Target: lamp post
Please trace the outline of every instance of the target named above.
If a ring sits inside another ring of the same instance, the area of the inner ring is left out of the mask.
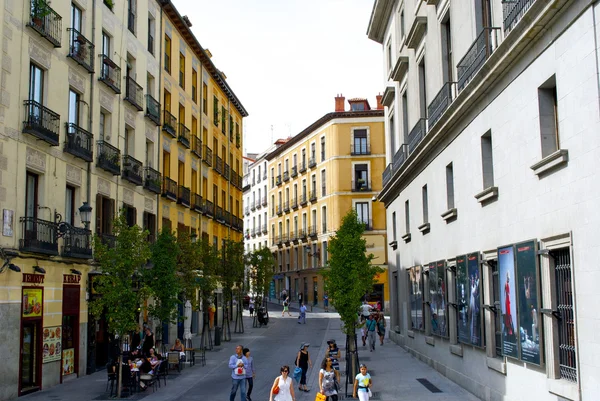
[[[81,220],[84,225],[86,229],[89,229],[89,225],[91,220],[91,216],[92,208],[88,203],[89,202],[83,202],[83,204],[79,209]]]

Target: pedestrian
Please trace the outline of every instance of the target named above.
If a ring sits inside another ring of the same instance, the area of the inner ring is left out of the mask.
[[[328,307],[329,301],[328,294],[326,293],[324,293],[323,300],[323,304],[325,312],[328,312]]]
[[[250,351],[248,348],[244,348],[243,353],[246,358],[248,367],[246,371],[247,390],[246,395],[247,401],[251,401],[251,395],[253,387],[253,383],[255,376],[255,370],[253,361],[253,357],[250,355]]]
[[[276,378],[270,391],[269,401],[295,401],[295,396],[292,379],[289,376],[289,366],[285,365],[280,368],[281,375]]]
[[[380,340],[380,345],[383,345],[386,331],[386,322],[385,317],[382,311],[377,312],[377,330]]]
[[[303,294],[300,292],[298,295],[298,299],[299,307],[301,307],[303,303]]]
[[[312,367],[312,362],[308,350],[310,343],[304,343],[304,341],[301,345],[297,355],[296,362],[296,366],[301,368],[302,372],[301,379],[299,385],[299,390],[302,391],[309,392],[309,391],[306,385],[306,375],[309,367],[313,368]]]
[[[370,316],[372,307],[368,303],[365,299],[363,302],[363,303],[360,308],[361,312],[361,321],[363,321],[367,319]]]
[[[254,305],[255,307],[254,300],[252,299],[250,299],[249,304],[249,313],[251,317],[253,316],[254,312]]]
[[[286,297],[283,304],[284,307],[282,313],[282,317],[284,317],[284,314],[287,312],[289,316],[292,316],[290,312],[289,311],[289,297]]]
[[[321,364],[321,368],[319,374],[319,384],[320,392],[327,397],[329,401],[338,401],[338,395],[337,391],[339,386],[340,380],[340,373],[332,367],[332,358],[326,357]]]
[[[143,340],[142,351],[142,355],[145,356],[149,356],[150,352],[150,349],[154,347],[155,346],[154,337],[154,336],[149,327],[145,327],[145,335]]]
[[[376,332],[377,323],[373,315],[369,315],[368,319],[365,323],[365,326],[367,331],[367,335],[369,343],[369,347],[370,351],[371,352],[375,350]]]
[[[301,303],[300,306],[300,311],[298,319],[298,324],[302,324],[300,323],[306,324],[306,311],[307,309],[305,305]]]
[[[248,367],[246,358],[243,354],[243,346],[239,344],[236,348],[236,353],[230,357],[229,362],[229,367],[232,371],[231,375],[232,379],[232,386],[230,396],[230,401],[234,401],[238,388],[240,387],[240,401],[246,401],[246,372]]]
[[[367,368],[365,364],[360,364],[360,373],[356,375],[354,383],[353,393],[353,397],[356,398],[358,394],[359,401],[368,401],[372,395],[371,389],[372,385],[371,375],[367,372]]]
[[[334,339],[327,341],[328,345],[328,355],[332,360],[332,366],[334,369],[339,371],[339,361],[341,357],[341,354],[339,349]]]

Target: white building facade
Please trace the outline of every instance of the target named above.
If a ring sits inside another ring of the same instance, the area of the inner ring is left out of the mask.
[[[600,231],[600,214],[596,209],[600,196],[600,177],[593,163],[600,156],[598,18],[600,6],[594,1],[542,0],[516,1],[487,0],[375,0],[367,35],[382,44],[384,60],[387,170],[383,174],[384,186],[377,199],[386,205],[389,246],[389,279],[391,287],[391,338],[419,358],[484,400],[597,400],[600,393],[599,318],[593,313],[600,270],[595,259]]]
[[[244,243],[247,254],[257,249],[268,246],[268,236],[267,223],[268,223],[267,208],[267,161],[264,156],[268,153],[266,152],[257,157],[253,162],[248,165],[248,171],[244,178]]]

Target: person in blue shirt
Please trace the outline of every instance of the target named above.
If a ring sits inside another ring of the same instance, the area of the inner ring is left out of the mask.
[[[255,377],[255,370],[253,361],[253,357],[250,355],[250,351],[248,348],[244,348],[243,353],[247,360],[246,378],[247,382],[247,394],[246,392],[247,401],[251,401],[251,395],[253,387],[253,381]]]
[[[236,345],[236,353],[230,357],[228,366],[232,371],[231,375],[232,379],[232,386],[230,396],[230,401],[234,401],[238,388],[240,387],[240,401],[246,401],[246,373],[249,367],[247,358],[243,354],[243,345]]]

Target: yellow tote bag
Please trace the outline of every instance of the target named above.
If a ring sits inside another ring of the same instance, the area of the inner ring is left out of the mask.
[[[315,401],[326,401],[326,399],[327,397],[323,394],[319,392],[317,392],[316,396]]]

